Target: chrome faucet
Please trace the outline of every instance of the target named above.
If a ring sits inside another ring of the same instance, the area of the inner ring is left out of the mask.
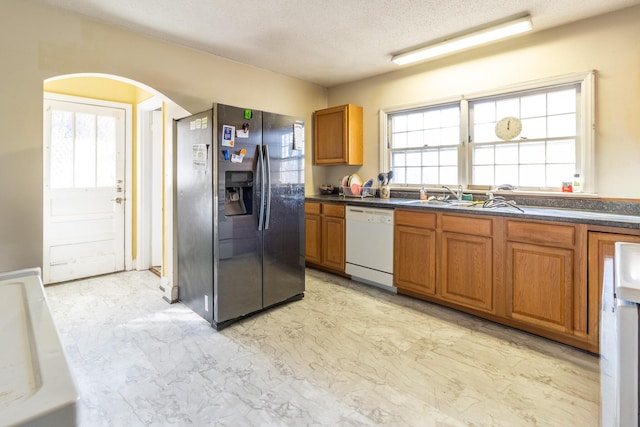
[[[462,185],[458,184],[457,189],[457,191],[452,190],[449,186],[445,185],[442,185],[442,187],[448,191],[450,193],[457,199],[455,200],[462,200],[462,198],[463,190]]]
[[[503,184],[494,187],[487,192],[486,194],[490,200],[494,198],[494,191],[501,190],[507,190],[512,191],[517,189],[517,186],[516,186],[509,184]]]

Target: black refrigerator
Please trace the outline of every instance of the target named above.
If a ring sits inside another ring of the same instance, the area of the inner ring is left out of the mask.
[[[304,249],[304,125],[301,119],[244,108],[215,104],[212,109],[175,121],[177,247],[179,300],[211,323],[214,328],[220,329],[238,320],[277,305],[302,298],[305,290]]]

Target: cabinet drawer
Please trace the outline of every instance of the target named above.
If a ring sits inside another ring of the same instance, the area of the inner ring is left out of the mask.
[[[508,220],[507,223],[507,240],[567,247],[574,247],[576,239],[576,230],[574,226],[552,224],[546,223],[538,223]]]
[[[448,215],[443,215],[442,220],[442,230],[446,232],[452,232],[466,234],[485,236],[492,237],[492,228],[493,220],[486,218],[476,218]]]
[[[305,202],[305,206],[304,210],[305,214],[315,214],[319,215],[321,212],[321,203],[317,202]]]
[[[345,217],[345,206],[340,204],[329,204],[323,203],[322,208],[322,212],[325,216],[329,216],[343,218]]]
[[[395,221],[396,225],[404,225],[414,227],[432,229],[436,229],[436,214],[432,213],[426,213],[422,212],[412,211],[398,210],[398,208],[395,212]]]

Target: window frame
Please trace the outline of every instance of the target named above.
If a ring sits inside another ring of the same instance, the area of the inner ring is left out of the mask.
[[[380,170],[389,170],[391,163],[391,130],[389,124],[389,116],[395,113],[421,109],[435,108],[449,104],[460,103],[460,111],[461,143],[459,148],[458,175],[459,182],[465,188],[469,188],[472,168],[471,159],[472,142],[470,143],[469,103],[485,99],[497,98],[528,91],[533,91],[565,85],[578,85],[580,89],[580,98],[576,112],[580,119],[577,129],[576,142],[576,164],[582,176],[584,193],[595,193],[595,86],[595,70],[574,73],[524,82],[484,91],[408,105],[383,108],[379,110],[379,130],[381,138],[379,161]],[[533,190],[525,190],[530,193],[558,194],[561,190],[554,187],[553,191]],[[419,188],[420,185],[395,183],[394,187],[407,188]]]

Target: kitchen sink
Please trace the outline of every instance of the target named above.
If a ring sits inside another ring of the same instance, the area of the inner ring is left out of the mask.
[[[398,202],[402,204],[425,205],[430,205],[451,206],[474,206],[474,202],[470,201],[462,200],[409,200],[400,202]]]

